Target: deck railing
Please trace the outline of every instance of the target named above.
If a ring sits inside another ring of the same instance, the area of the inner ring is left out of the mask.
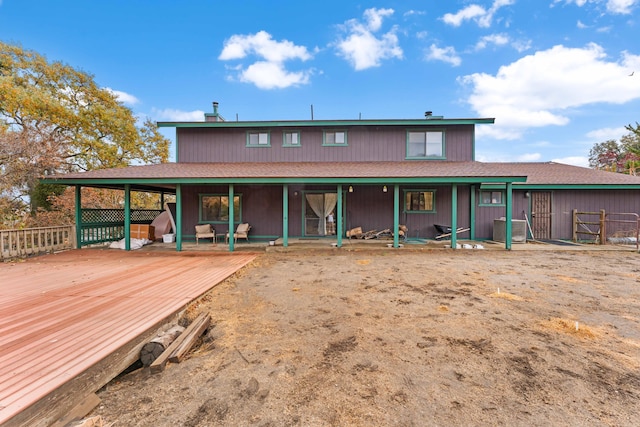
[[[72,249],[76,247],[75,226],[72,225],[62,226],[5,230],[0,230],[0,259],[4,260],[14,258],[53,252],[60,250]]]

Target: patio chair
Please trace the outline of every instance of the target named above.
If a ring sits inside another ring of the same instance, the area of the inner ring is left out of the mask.
[[[233,233],[234,243],[240,238],[246,239],[248,243],[249,242],[248,238],[248,234],[251,227],[248,223],[242,223],[237,226],[237,230]],[[225,240],[225,243],[228,243],[230,235],[227,232]]]
[[[214,245],[216,242],[215,229],[209,224],[203,224],[201,225],[196,225],[195,228],[196,243],[199,244],[199,239],[206,238],[211,238]]]

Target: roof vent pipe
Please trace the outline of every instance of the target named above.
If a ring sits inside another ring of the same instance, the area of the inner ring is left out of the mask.
[[[216,117],[218,114],[218,107],[219,103],[215,101],[213,103],[213,113]]]
[[[425,114],[425,119],[430,119],[432,116],[432,111],[426,111]]]

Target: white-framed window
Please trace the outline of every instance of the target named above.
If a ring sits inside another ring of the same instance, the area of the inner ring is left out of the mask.
[[[502,191],[490,190],[484,190],[480,192],[480,201],[479,206],[504,206],[504,192]]]
[[[283,134],[283,146],[288,147],[299,147],[301,143],[300,132],[298,131],[284,131]]]
[[[405,213],[435,213],[435,190],[405,190]]]
[[[332,146],[347,146],[347,132],[343,130],[332,130],[330,131],[324,131],[323,136],[323,145]]]
[[[247,146],[252,147],[270,147],[270,136],[269,132],[263,131],[248,131],[247,134]]]
[[[436,130],[432,131],[407,131],[407,158],[411,159],[412,158],[425,159],[423,158],[444,159],[444,132],[440,130]]]

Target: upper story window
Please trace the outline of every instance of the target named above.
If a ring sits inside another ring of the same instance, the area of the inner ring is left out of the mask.
[[[480,206],[504,206],[503,193],[502,191],[480,191]]]
[[[405,193],[405,212],[410,213],[435,213],[435,190],[407,190]]]
[[[269,132],[263,131],[251,131],[247,133],[247,146],[252,147],[270,147],[270,136]]]
[[[422,159],[426,158],[435,159],[444,159],[444,131],[407,131],[407,158],[415,158]]]
[[[283,134],[283,146],[288,147],[299,147],[301,142],[300,133],[299,131],[284,131]]]
[[[347,131],[324,131],[323,138],[323,145],[336,146],[347,146]]]

